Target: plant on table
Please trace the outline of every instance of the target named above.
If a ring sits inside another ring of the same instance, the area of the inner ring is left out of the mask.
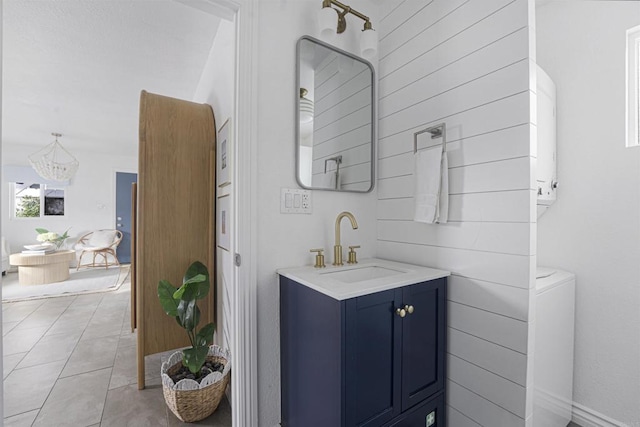
[[[182,286],[176,289],[168,280],[161,280],[158,285],[158,296],[161,304],[167,315],[174,317],[179,325],[186,330],[192,347],[182,350],[183,354],[182,364],[198,379],[209,373],[211,369],[203,369],[207,356],[209,348],[213,341],[215,326],[213,322],[205,325],[196,332],[196,328],[200,320],[200,311],[196,302],[206,296],[210,287],[209,274],[206,266],[197,260],[187,270],[184,276]]]
[[[68,229],[61,235],[55,232],[50,232],[49,230],[42,228],[36,228],[36,232],[38,233],[36,240],[43,243],[50,243],[55,244],[56,248],[59,249],[67,238],[69,237],[68,232],[70,228]]]

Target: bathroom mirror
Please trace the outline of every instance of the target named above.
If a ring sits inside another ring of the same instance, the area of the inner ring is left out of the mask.
[[[296,116],[296,177],[299,185],[305,189],[358,192],[370,192],[374,186],[374,145],[375,141],[374,70],[369,62],[308,36],[303,36],[297,43]]]

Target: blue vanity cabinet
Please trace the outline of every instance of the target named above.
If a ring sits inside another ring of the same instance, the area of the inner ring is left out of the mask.
[[[282,427],[342,426],[351,427],[445,426],[444,408],[446,300],[446,277],[342,300],[335,299],[286,277],[280,276]],[[399,309],[406,309],[402,318]]]
[[[427,401],[416,406],[405,412],[399,417],[395,418],[391,423],[384,427],[420,427],[445,426],[445,393],[441,392]]]

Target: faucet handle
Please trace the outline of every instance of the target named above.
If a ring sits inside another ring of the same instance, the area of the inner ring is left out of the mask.
[[[311,253],[315,252],[317,253],[315,257],[315,263],[314,267],[317,268],[323,268],[327,265],[325,265],[324,257],[323,253],[324,249],[311,249],[310,251]]]
[[[357,255],[355,249],[361,248],[360,247],[360,245],[356,245],[352,246],[349,246],[348,259],[347,263],[350,264],[356,264],[357,262]]]

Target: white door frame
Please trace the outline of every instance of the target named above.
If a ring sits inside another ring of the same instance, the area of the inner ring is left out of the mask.
[[[235,178],[237,183],[234,187],[235,213],[235,251],[242,256],[241,266],[235,268],[232,282],[232,323],[233,327],[232,346],[234,365],[232,372],[232,409],[233,425],[239,427],[258,427],[257,319],[257,157],[257,102],[254,95],[257,91],[258,72],[257,67],[257,53],[258,0],[239,0],[236,12],[235,123],[234,128],[236,153]],[[217,3],[221,0],[210,0]]]
[[[2,380],[0,390],[0,423],[1,425],[4,418],[4,398],[3,394],[4,384],[4,380]],[[2,77],[2,50],[3,42],[2,31],[0,31],[0,101],[2,100],[2,83],[1,85]],[[0,0],[0,27],[2,26],[3,18],[3,0]],[[2,135],[2,101],[0,103],[0,135]],[[3,337],[2,324],[2,310],[0,310],[0,337]],[[0,338],[0,352],[3,352],[3,340]],[[0,359],[0,371],[3,371],[3,359]],[[0,173],[2,173],[1,160],[1,148],[0,151]],[[0,302],[2,295],[2,290],[0,285]],[[2,203],[0,199],[0,212]],[[1,227],[1,216],[0,219],[0,231]]]
[[[231,385],[232,417],[234,427],[252,427],[258,425],[257,366],[257,232],[257,176],[255,172],[257,168],[257,103],[253,95],[257,92],[257,31],[257,20],[258,0],[173,0],[235,23],[235,58],[234,95],[235,101],[232,124],[235,137],[235,152],[232,158],[235,162],[232,167],[235,183],[232,187],[233,213],[236,226],[231,245],[241,257],[241,265],[236,267],[232,276],[231,293],[231,317],[230,322],[232,326],[231,347],[233,363]]]
[[[234,90],[235,97],[233,128],[235,139],[235,165],[232,169],[236,183],[233,187],[235,230],[232,246],[241,257],[241,265],[235,267],[232,279],[231,305],[232,327],[231,348],[233,361],[231,395],[233,425],[239,427],[252,427],[258,425],[257,364],[257,198],[256,190],[257,186],[257,104],[254,95],[257,91],[257,22],[258,0],[176,0],[231,21],[235,21],[236,36]]]

